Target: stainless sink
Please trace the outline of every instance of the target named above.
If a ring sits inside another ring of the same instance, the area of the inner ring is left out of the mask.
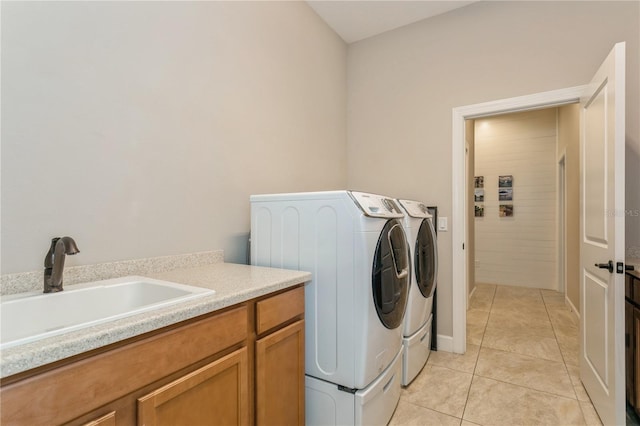
[[[184,285],[137,276],[129,276],[122,278],[107,280],[67,287],[63,292],[44,294],[37,292],[26,293],[3,297],[0,306],[0,350],[72,331],[160,308],[194,298],[214,294],[214,290]]]

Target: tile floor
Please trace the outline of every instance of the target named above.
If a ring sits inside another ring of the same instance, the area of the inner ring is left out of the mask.
[[[472,298],[467,315],[467,352],[463,355],[441,352],[432,352],[426,366],[415,380],[402,391],[401,399],[389,425],[493,425],[602,425],[579,379],[578,354],[578,322],[565,304],[563,295],[554,291],[514,287],[479,284]]]

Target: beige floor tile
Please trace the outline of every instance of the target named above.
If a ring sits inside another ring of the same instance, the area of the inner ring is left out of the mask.
[[[497,328],[493,327],[486,330],[483,336],[482,342],[482,346],[486,347],[530,356],[548,360],[562,362],[563,358],[556,340],[553,336],[542,336],[522,330],[516,331],[504,328]]]
[[[481,290],[495,292],[497,286],[496,284],[480,283],[476,283],[476,286],[477,290]]]
[[[492,306],[492,312],[496,310],[503,311],[509,311],[507,312],[516,311],[522,313],[530,314],[536,316],[544,316],[548,318],[547,309],[542,301],[528,301],[527,299],[515,298],[501,298],[495,297]]]
[[[403,390],[401,398],[406,402],[456,417],[461,418],[463,413],[472,378],[472,374],[453,370],[435,365],[427,365],[411,385]]]
[[[552,324],[553,329],[556,336],[559,340],[568,339],[577,339],[579,335],[579,327],[575,325],[567,323],[559,323],[557,322]]]
[[[469,309],[467,312],[466,322],[467,322],[466,330],[467,334],[467,343],[479,346],[481,344],[488,319],[489,311],[474,309]]]
[[[542,301],[542,297],[539,289],[530,288],[526,287],[506,286],[500,286],[502,285],[496,287],[495,298],[502,298],[506,297],[515,298],[521,300],[525,299]]]
[[[493,296],[488,296],[474,295],[469,303],[469,308],[479,310],[490,311],[492,304]]]
[[[585,421],[586,425],[591,426],[602,426],[602,423],[596,411],[591,402],[580,402],[581,407]]]
[[[454,370],[469,373],[473,373],[475,368],[480,346],[472,344],[467,344],[466,353],[462,355],[450,352],[438,351],[432,351],[427,362],[427,365],[435,365],[448,368]]]
[[[520,311],[507,311],[491,310],[487,324],[487,330],[493,329],[500,330],[508,330],[516,332],[538,335],[538,336],[555,337],[554,331],[547,315],[533,315]]]
[[[548,310],[551,321],[554,326],[563,327],[568,327],[579,328],[579,323],[575,315],[566,307],[556,308],[551,307]]]
[[[481,299],[490,303],[491,303],[495,294],[496,286],[488,284],[476,284],[476,288],[473,292],[470,302],[472,302],[477,299]]]
[[[577,399],[582,402],[591,402],[589,397],[581,381],[580,376],[580,367],[576,365],[571,365],[566,365],[569,376],[574,387]]]
[[[401,399],[388,426],[428,426],[432,425],[455,426],[460,425],[461,419],[441,413],[437,411],[433,410],[410,403],[401,398]]]
[[[543,289],[542,293],[542,300],[544,301],[544,305],[548,308],[563,308],[567,305],[564,299],[564,295],[556,292],[545,292]]]
[[[575,399],[574,389],[564,364],[560,362],[551,361],[489,348],[482,347],[479,356],[476,368],[475,375],[494,379],[513,384],[549,393]]]
[[[579,341],[577,336],[573,337],[564,337],[558,334],[557,338],[560,349],[563,356],[564,362],[569,365],[579,366]]]
[[[480,324],[484,326],[487,322],[489,317],[489,312],[481,310],[475,309],[468,309],[466,316],[467,325],[474,324]]]
[[[564,297],[564,293],[561,293],[554,290],[546,289],[539,289],[540,293],[543,297],[549,297],[560,296]]]
[[[564,294],[549,290],[482,284],[477,285],[467,313],[467,354],[461,355],[445,352],[432,352],[427,365],[413,383],[402,391],[401,403],[390,425],[453,424],[462,416],[461,426],[520,425],[601,425],[599,419],[579,378],[579,326],[575,316],[566,304]]]
[[[464,413],[463,420],[483,425],[551,425],[585,425],[579,403],[576,399],[565,398],[519,386],[481,377],[475,376],[473,381]]]
[[[473,345],[480,346],[482,342],[485,330],[485,325],[472,324],[474,325],[467,325],[466,334],[467,344],[471,344]]]

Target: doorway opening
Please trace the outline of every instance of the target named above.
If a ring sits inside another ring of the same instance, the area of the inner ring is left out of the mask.
[[[453,269],[452,297],[453,301],[453,313],[452,322],[453,326],[452,351],[456,353],[466,353],[466,315],[468,291],[468,267],[469,263],[468,252],[465,248],[465,242],[469,240],[467,221],[468,214],[467,207],[467,199],[469,191],[469,181],[466,164],[467,160],[466,153],[465,128],[467,120],[504,114],[559,106],[579,102],[581,96],[585,90],[585,85],[571,88],[461,107],[453,108],[452,127],[453,140],[452,145],[452,180],[453,184],[452,227],[452,263],[457,266]]]
[[[562,111],[574,105],[560,107],[546,108],[474,119],[474,137],[470,143],[474,160],[468,175],[473,174],[473,182],[468,188],[471,207],[468,211],[469,221],[468,240],[469,276],[476,276],[468,285],[473,289],[477,283],[563,291],[558,271],[562,249],[558,231],[562,221],[558,200],[557,156],[570,147],[572,174],[578,175],[578,119]],[[580,218],[575,210],[575,225]],[[566,131],[570,125],[575,131]],[[576,136],[567,140],[567,136]]]

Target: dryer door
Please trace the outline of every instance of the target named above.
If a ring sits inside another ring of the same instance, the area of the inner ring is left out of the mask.
[[[433,296],[436,285],[438,261],[437,254],[437,247],[435,230],[431,219],[426,218],[422,221],[416,240],[414,264],[417,284],[423,296],[426,298]]]
[[[385,327],[394,329],[401,325],[403,320],[408,297],[409,283],[409,273],[410,269],[406,238],[401,223],[396,219],[388,221],[385,225],[378,241],[374,257],[372,279],[374,304],[379,318]]]

